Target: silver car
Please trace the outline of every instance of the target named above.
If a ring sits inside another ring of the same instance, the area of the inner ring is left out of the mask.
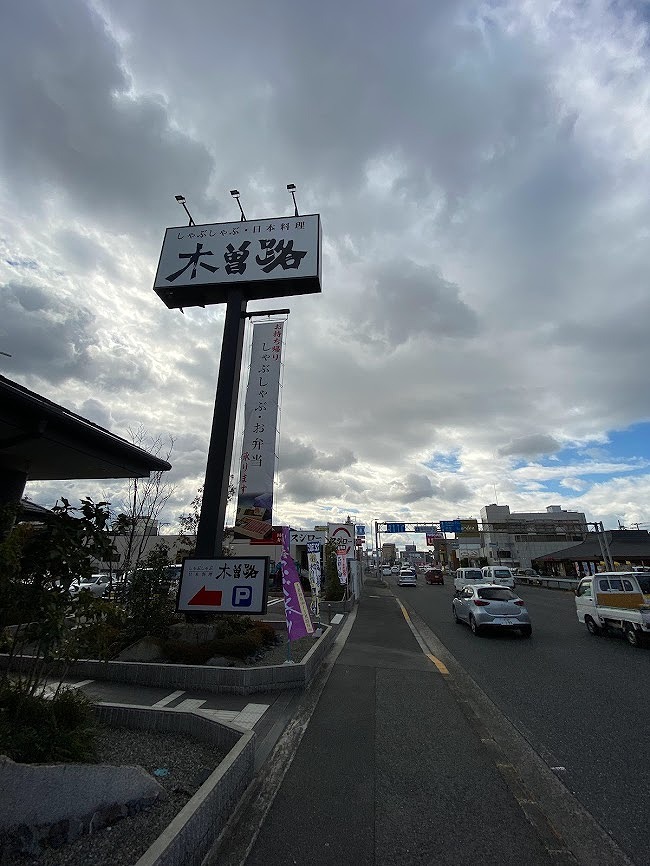
[[[74,581],[70,588],[71,594],[77,595],[82,591],[90,592],[94,597],[99,598],[104,596],[108,590],[111,582],[110,576],[105,574],[94,574],[86,578],[83,578],[78,581]]]
[[[530,637],[532,633],[532,625],[524,601],[508,588],[495,584],[466,585],[452,601],[453,614],[456,622],[467,622],[475,635],[479,634],[485,629],[500,628],[520,631],[523,636]]]
[[[414,570],[410,568],[402,568],[399,573],[398,582],[398,586],[417,586],[417,576]]]

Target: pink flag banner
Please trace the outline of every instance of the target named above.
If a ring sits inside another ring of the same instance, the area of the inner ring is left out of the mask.
[[[282,582],[288,638],[290,642],[312,634],[314,629],[304,595],[295,563],[290,554],[290,527],[282,527],[283,541],[283,551],[281,556]]]

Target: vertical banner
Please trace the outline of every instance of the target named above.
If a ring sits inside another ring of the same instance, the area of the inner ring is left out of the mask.
[[[321,587],[321,545],[319,541],[307,542],[307,552],[309,573],[309,577],[312,593],[312,598],[311,611],[317,618],[319,615],[319,599]]]
[[[347,548],[339,548],[337,551],[337,571],[340,582],[342,585],[346,585],[348,581],[347,552]]]
[[[288,640],[293,641],[314,633],[314,629],[302,588],[294,560],[290,555],[290,527],[283,527],[283,550],[281,560],[283,593],[287,626]]]
[[[283,332],[283,323],[256,323],[253,327],[251,359],[245,406],[244,432],[239,481],[237,510],[234,529],[234,538],[247,538],[258,541],[272,537],[273,486],[275,467],[275,454]]]

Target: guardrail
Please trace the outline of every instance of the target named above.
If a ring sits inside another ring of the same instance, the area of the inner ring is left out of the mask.
[[[519,576],[515,576],[515,583],[520,584],[534,586],[539,586],[551,589],[556,589],[568,591],[574,591],[578,584],[579,580],[571,578],[553,578],[543,577],[535,578]]]

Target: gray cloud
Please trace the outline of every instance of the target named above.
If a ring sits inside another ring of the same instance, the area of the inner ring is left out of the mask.
[[[323,471],[337,472],[350,467],[355,463],[357,459],[351,449],[343,447],[331,453],[320,452],[314,447],[299,440],[288,437],[282,445],[279,464],[281,472],[304,468]]]
[[[281,491],[283,495],[296,502],[301,503],[312,502],[323,498],[342,494],[343,490],[341,483],[317,473],[306,470],[290,470],[282,473],[281,480]]]
[[[513,464],[566,447],[601,444],[615,466],[607,433],[650,418],[648,316],[648,164],[643,147],[649,76],[640,26],[631,0],[613,5],[567,0],[560,17],[512,0],[496,3],[414,1],[407,15],[379,14],[372,2],[299,5],[278,0],[272,17],[259,15],[246,5],[192,0],[189,6],[148,0],[57,4],[38,0],[10,7],[0,34],[0,171],[3,191],[0,236],[5,283],[0,349],[15,354],[1,363],[60,401],[110,419],[117,433],[139,422],[178,439],[173,474],[187,500],[204,468],[223,328],[223,308],[169,312],[150,291],[162,229],[185,218],[172,196],[184,192],[197,221],[238,217],[227,190],[238,186],[248,216],[282,215],[292,206],[284,184],[296,181],[301,212],[320,212],[324,231],[322,295],[292,298],[285,351],[276,503],[283,520],[317,522],[355,510],[363,519],[455,504],[475,515],[497,488],[518,509],[537,510],[540,485],[513,471]],[[615,502],[637,521],[639,506],[605,489],[613,477],[596,488],[590,480],[578,499],[584,508]],[[638,463],[639,484],[626,489],[650,502],[650,478]],[[422,469],[430,454],[455,454],[452,473],[444,466]]]
[[[560,450],[561,446],[560,442],[550,434],[531,434],[526,436],[516,438],[507,444],[497,449],[500,456],[508,456],[533,457],[540,455],[554,453]]]
[[[433,485],[429,476],[415,473],[408,473],[402,481],[395,482],[393,486],[397,492],[396,497],[398,501],[407,504],[425,499],[435,494],[441,492],[439,488]]]
[[[206,147],[172,126],[163,99],[155,96],[135,96],[122,64],[117,44],[107,31],[101,18],[82,0],[53,5],[43,0],[36,0],[28,6],[19,4],[12,10],[11,25],[3,27],[0,36],[0,91],[4,120],[0,134],[0,158],[7,182],[21,199],[37,208],[38,198],[54,188],[76,212],[107,221],[120,230],[138,230],[146,235],[164,204],[179,189],[197,203],[202,203],[212,163]],[[31,70],[27,76],[19,73],[22,68]]]

